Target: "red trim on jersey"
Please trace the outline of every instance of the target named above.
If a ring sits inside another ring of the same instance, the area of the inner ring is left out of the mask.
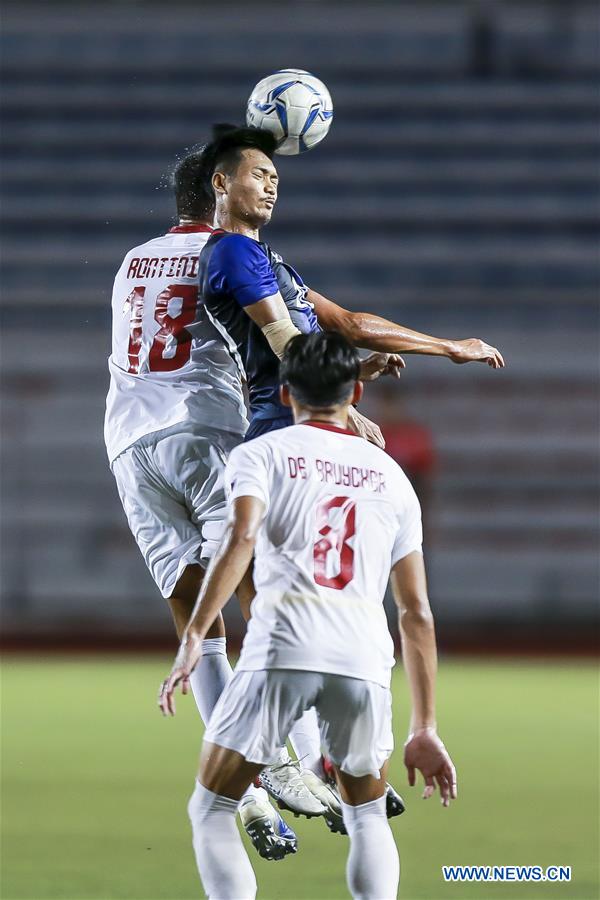
[[[356,433],[348,429],[345,429],[329,423],[318,421],[309,420],[299,424],[309,425],[314,427],[339,433],[346,434],[354,436],[359,436]]]
[[[214,229],[210,226],[201,224],[194,225],[190,224],[188,225],[178,225],[169,229],[169,233],[213,233]]]

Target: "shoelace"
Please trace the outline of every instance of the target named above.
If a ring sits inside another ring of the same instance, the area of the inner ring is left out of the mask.
[[[269,767],[274,774],[277,774],[290,790],[297,795],[308,791],[301,777],[300,761],[291,761],[282,763]],[[290,772],[283,771],[292,769]]]

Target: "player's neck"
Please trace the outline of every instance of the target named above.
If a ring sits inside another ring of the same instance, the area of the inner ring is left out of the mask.
[[[237,218],[225,209],[217,213],[215,221],[215,226],[228,232],[233,233],[240,234],[258,241],[259,239],[259,229],[248,222]]]
[[[330,410],[302,408],[295,411],[295,424],[303,424],[309,422],[317,422],[332,425],[344,429],[348,428],[348,408],[337,408]]]
[[[190,227],[197,226],[214,227],[213,222],[202,219],[198,219],[184,216],[180,216],[178,222],[178,226],[183,227],[189,226]]]

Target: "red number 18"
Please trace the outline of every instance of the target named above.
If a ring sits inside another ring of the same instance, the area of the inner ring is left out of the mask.
[[[194,285],[170,285],[157,296],[155,303],[154,317],[160,328],[156,333],[150,350],[148,363],[150,371],[174,371],[185,365],[190,358],[192,337],[186,326],[190,325],[195,320],[198,297],[198,287]],[[127,298],[130,305],[130,331],[128,351],[128,371],[135,374],[139,373],[142,338],[142,321],[146,287],[136,287]],[[173,317],[168,311],[170,301],[181,299],[181,308],[179,313]],[[168,348],[169,356],[164,356]],[[167,346],[170,341],[172,346]]]

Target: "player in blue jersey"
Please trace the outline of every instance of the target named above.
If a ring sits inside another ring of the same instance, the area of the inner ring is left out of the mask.
[[[320,326],[312,304],[307,299],[307,289],[298,273],[265,243],[259,243],[257,221],[270,214],[276,199],[277,174],[272,166],[264,199],[253,198],[259,206],[252,212],[246,208],[250,196],[244,182],[237,200],[248,227],[236,230],[235,221],[236,201],[231,207],[229,194],[224,202],[217,193],[217,220],[220,228],[209,241],[199,260],[200,293],[206,309],[227,341],[235,346],[235,352],[245,372],[248,386],[251,421],[246,440],[291,423],[289,411],[281,405],[278,394],[279,359],[287,341],[296,334],[318,331]],[[275,149],[271,134],[253,129],[232,130],[206,148],[207,175],[212,181],[217,168],[243,173],[244,163],[262,162]],[[398,354],[378,353],[364,361],[361,373],[362,380],[370,380],[385,372],[396,372],[405,364]],[[379,429],[355,411],[352,424],[359,433],[376,443],[383,444]],[[240,165],[239,153],[246,158]],[[217,173],[216,180],[225,173]]]
[[[249,393],[251,423],[245,439],[291,424],[290,412],[281,405],[278,396],[278,360],[291,337],[325,328],[339,331],[357,346],[389,354],[405,352],[444,355],[456,362],[481,361],[496,369],[505,365],[499,351],[479,339],[450,341],[421,334],[366,313],[351,313],[308,288],[297,272],[265,243],[260,241],[260,229],[270,221],[277,198],[279,178],[272,159],[276,143],[270,133],[242,127],[226,132],[204,148],[206,191],[211,185],[215,195],[215,224],[219,230],[210,238],[200,256],[199,268],[200,290],[205,307],[226,339],[233,347],[245,371]],[[386,359],[373,359],[361,374],[363,378],[379,374],[403,366],[402,360],[395,355]],[[378,428],[354,411],[350,427],[377,443],[382,443]]]

